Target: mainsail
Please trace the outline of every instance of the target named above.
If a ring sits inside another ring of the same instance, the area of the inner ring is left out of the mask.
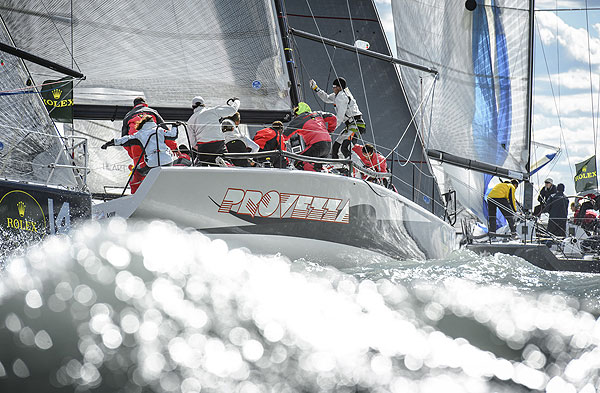
[[[130,106],[133,98],[143,95],[153,107],[189,108],[191,100],[196,95],[204,96],[208,104],[222,104],[232,96],[240,97],[243,109],[260,110],[289,110],[291,106],[289,95],[289,83],[273,1],[240,0],[235,2],[220,0],[202,2],[187,0],[145,2],[112,0],[73,1],[69,0],[39,1],[5,0],[0,7],[0,13],[7,24],[17,47],[66,65],[72,64],[88,78],[75,86],[76,116],[91,118],[103,107]],[[29,65],[36,80],[58,75],[34,65]]]
[[[30,86],[30,76],[21,59],[0,52],[0,104],[2,109],[0,113],[0,177],[8,180],[32,182],[38,184],[60,186],[77,189],[78,185],[70,161],[66,154],[64,143],[48,114],[36,90]],[[10,36],[4,24],[0,19],[0,42],[11,43]],[[42,89],[53,89],[47,86]]]
[[[530,141],[528,129],[530,45],[530,0],[492,0],[478,1],[474,11],[467,10],[463,2],[450,2],[442,0],[392,0],[398,57],[431,66],[439,71],[437,80],[421,72],[407,68],[400,69],[409,103],[413,111],[421,109],[424,113],[422,125],[426,147],[492,166],[516,175],[528,173]],[[446,183],[469,200],[478,200],[472,206],[478,216],[484,213],[483,197],[491,176],[450,168],[444,171]],[[435,83],[434,98],[420,107],[423,100],[421,82],[428,87]]]

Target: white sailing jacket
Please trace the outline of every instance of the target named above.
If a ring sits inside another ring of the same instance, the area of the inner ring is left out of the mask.
[[[226,144],[231,141],[236,140],[241,140],[253,153],[258,151],[260,147],[251,139],[241,133],[237,128],[232,131],[223,132],[224,140]]]
[[[155,122],[146,122],[139,131],[133,134],[114,139],[114,145],[122,145],[133,139],[138,140],[145,149],[146,163],[149,167],[155,167],[161,165],[167,165],[174,161],[174,157],[172,152],[169,147],[165,144],[165,137],[176,138],[179,131],[175,125],[171,130],[158,127]]]
[[[316,92],[319,98],[326,103],[333,103],[336,108],[336,117],[338,126],[353,118],[354,117],[362,114],[358,107],[357,103],[349,89],[345,88],[336,95],[334,93],[328,94],[323,90],[319,88]]]
[[[198,107],[194,109],[194,112],[188,121],[187,132],[191,144],[190,148],[194,147],[197,143],[205,143],[224,140],[224,136],[221,130],[220,121],[221,118],[231,116],[238,111],[240,104],[240,100],[236,100],[230,105],[222,105],[214,107]]]

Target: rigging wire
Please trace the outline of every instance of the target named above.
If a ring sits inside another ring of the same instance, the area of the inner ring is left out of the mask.
[[[364,95],[369,123],[369,127],[370,127],[373,140],[373,143],[376,143],[375,137],[375,133],[372,124],[372,120],[369,105],[365,84],[364,77],[361,65],[360,57],[358,52],[358,48],[355,49],[356,56],[359,68],[359,72],[361,79]],[[356,37],[350,8],[349,4],[349,0],[346,0],[353,37],[353,42],[356,43]],[[359,134],[359,136],[362,141],[362,135]]]
[[[592,116],[592,121],[594,140],[594,155],[598,154],[597,153],[597,125],[594,117],[595,113],[594,114],[593,85],[592,76],[591,55],[590,42],[589,19],[588,11],[587,7],[588,1],[585,1],[586,7],[585,13],[586,17],[586,34],[587,38],[588,58],[589,77],[590,83],[590,93]]]
[[[75,59],[72,51],[72,47],[70,48],[57,26],[49,10],[44,1],[40,1],[45,10],[49,19],[56,30],[58,35],[63,43],[69,54],[71,58],[72,64],[74,64],[81,73],[81,69],[77,63]],[[73,5],[71,0],[71,45],[73,45]]]
[[[412,115],[410,120],[407,125],[407,126],[396,144],[391,150],[389,154],[385,156],[387,160],[392,153],[392,152],[396,150],[399,146],[410,127],[410,126],[414,121],[417,113],[419,113],[423,105],[429,98],[432,92],[435,85],[436,84],[432,84],[425,98],[423,98],[419,104],[419,105]],[[415,132],[415,139],[417,138],[417,134]],[[413,149],[414,147],[414,142],[413,144]],[[411,156],[412,154],[412,149],[411,151]]]
[[[548,76],[553,99],[557,113],[558,123],[559,121],[560,134],[565,147],[564,150],[566,154],[569,168],[572,177],[574,178],[569,155],[568,148],[564,134],[560,112],[558,110],[556,98],[552,81],[550,74],[547,58],[545,52],[544,45],[541,39],[541,35],[539,29],[539,25],[535,19],[536,30],[540,39],[540,47],[541,45],[544,60]]]

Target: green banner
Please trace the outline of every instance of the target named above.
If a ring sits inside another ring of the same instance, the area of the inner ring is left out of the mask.
[[[575,164],[576,170],[576,174],[574,178],[576,192],[579,192],[591,190],[596,190],[598,187],[597,178],[596,161],[596,157],[595,155],[580,163]]]
[[[58,80],[47,80],[43,82],[42,92],[41,93],[43,101],[51,117],[57,122],[72,123],[73,119],[73,85],[72,78],[68,77]]]

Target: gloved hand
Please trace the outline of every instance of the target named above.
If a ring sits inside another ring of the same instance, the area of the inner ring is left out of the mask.
[[[318,91],[320,90],[316,82],[315,82],[312,78],[309,82],[311,89],[315,90],[313,91]]]
[[[174,125],[178,127],[183,125],[183,122],[179,121],[175,121],[174,124]]]
[[[104,150],[108,148],[106,147],[113,146],[114,146],[114,140],[111,140],[107,142],[102,145],[101,148],[102,149]]]

